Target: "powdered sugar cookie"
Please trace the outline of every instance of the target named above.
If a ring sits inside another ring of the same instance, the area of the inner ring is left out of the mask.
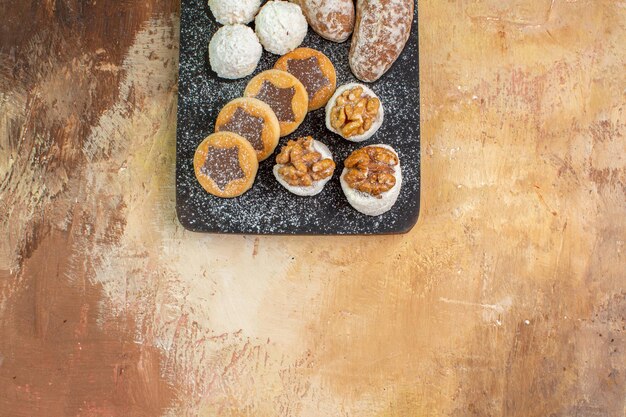
[[[217,21],[223,25],[244,24],[250,23],[254,18],[260,8],[261,0],[209,0],[208,3],[212,13]]]
[[[265,49],[270,52],[279,55],[283,55],[291,51],[300,46],[306,36],[308,29],[308,25],[306,19],[299,5],[283,1],[274,0],[268,2],[263,6],[255,19],[256,32],[260,41]]]
[[[246,26],[238,24],[236,25],[224,26],[217,31],[212,38],[209,44],[209,59],[211,67],[219,77],[229,79],[237,79],[245,77],[253,73],[257,66],[262,54],[262,48],[257,37],[252,29]]]

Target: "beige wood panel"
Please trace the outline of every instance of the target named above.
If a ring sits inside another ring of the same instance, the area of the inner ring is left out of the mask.
[[[626,52],[626,7],[619,0],[455,1],[424,0],[419,3],[422,101],[422,213],[416,229],[404,236],[358,238],[209,236],[185,232],[176,221],[174,193],[178,2],[14,1],[7,5],[0,33],[0,271],[0,414],[15,416],[378,416],[623,416],[626,408]]]

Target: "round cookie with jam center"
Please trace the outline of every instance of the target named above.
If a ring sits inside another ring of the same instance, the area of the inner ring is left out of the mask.
[[[334,66],[328,57],[321,52],[310,48],[303,47],[295,50],[281,57],[276,63],[274,67],[276,69],[286,71],[295,76],[305,87],[307,91],[309,99],[308,111],[313,111],[325,106],[336,90],[336,72]]]
[[[269,105],[277,117],[280,125],[280,136],[283,137],[295,131],[304,120],[308,110],[308,94],[303,84],[295,77],[287,72],[279,70],[269,70],[260,73],[251,80],[244,91],[244,96],[258,99]]]
[[[254,98],[239,98],[228,103],[220,112],[217,118],[215,126],[215,132],[219,132],[224,131],[236,133],[248,140],[256,152],[258,161],[262,161],[268,158],[274,151],[278,143],[280,135],[280,127],[279,122],[274,112],[266,103]]]
[[[231,132],[218,132],[207,137],[197,148],[194,158],[194,169],[197,180],[207,192],[218,197],[229,198],[240,196],[251,188],[255,180],[258,169],[258,162],[255,150],[247,140],[239,135]]]

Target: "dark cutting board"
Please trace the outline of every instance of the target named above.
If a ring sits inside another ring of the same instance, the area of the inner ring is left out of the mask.
[[[234,199],[220,199],[205,192],[194,176],[193,159],[196,148],[206,136],[213,133],[215,120],[221,108],[229,101],[242,96],[245,87],[250,79],[261,71],[272,68],[278,57],[265,51],[259,66],[253,75],[237,81],[229,81],[218,78],[208,65],[208,42],[219,27],[208,8],[206,0],[182,0],[181,13],[180,65],[177,137],[176,204],[179,221],[187,229],[195,232],[250,234],[364,235],[406,233],[415,225],[419,214],[420,199],[420,133],[418,20],[416,4],[411,36],[403,53],[391,70],[375,83],[368,84],[381,99],[385,110],[385,122],[374,137],[360,144],[349,142],[326,130],[324,108],[308,114],[306,119],[296,132],[281,140],[275,154],[260,164],[254,187],[244,195]],[[399,198],[392,210],[378,217],[369,217],[354,210],[343,195],[339,181],[344,159],[353,151],[363,146],[380,143],[392,145],[399,154],[402,166],[403,184]],[[276,153],[287,140],[309,135],[329,146],[337,163],[336,172],[321,194],[314,197],[299,197],[290,193],[277,182],[272,173]],[[350,41],[338,44],[322,39],[310,29],[303,45],[322,51],[329,57],[336,67],[338,86],[357,81],[349,69],[348,60]]]

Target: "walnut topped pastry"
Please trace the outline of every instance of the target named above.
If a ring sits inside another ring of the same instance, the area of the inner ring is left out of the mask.
[[[372,90],[365,86],[357,83],[351,83],[338,88],[334,95],[329,101],[326,107],[326,125],[329,130],[340,135],[347,140],[354,142],[361,142],[370,138],[375,134],[382,124],[384,119],[384,110],[381,101]]]
[[[295,140],[290,140],[286,145],[282,147],[280,154],[276,157],[276,164],[274,168],[274,174],[278,182],[291,192],[300,196],[313,196],[319,194],[323,189],[325,185],[331,178],[334,172],[336,166],[333,160],[330,150],[323,144],[315,140],[311,137],[305,137]]]
[[[194,158],[194,169],[196,177],[201,185],[209,193],[219,197],[228,198],[239,196],[249,190],[253,185],[258,169],[258,163],[255,150],[246,139],[234,133],[228,132],[219,132],[209,136],[198,146]]]
[[[325,105],[336,90],[336,72],[332,63],[328,57],[319,51],[309,48],[299,48],[281,57],[276,63],[274,67],[276,69],[286,71],[295,76],[305,87],[307,91],[309,99],[309,112],[318,109]]]
[[[378,216],[390,210],[397,200],[402,184],[402,177],[400,161],[398,155],[393,148],[387,145],[378,144],[365,147],[353,152],[344,162],[345,167],[340,178],[341,185],[349,203],[358,211],[369,216]]]

